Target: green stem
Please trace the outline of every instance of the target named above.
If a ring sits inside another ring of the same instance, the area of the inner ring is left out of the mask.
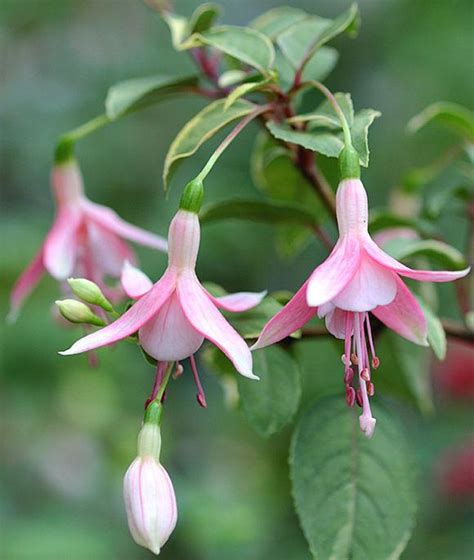
[[[269,109],[269,105],[265,105],[257,108],[249,114],[241,121],[238,124],[228,135],[222,142],[211,156],[206,164],[199,174],[196,176],[195,180],[202,181],[205,179],[219,158],[228,146],[234,139],[245,127],[249,123],[256,117]]]
[[[174,362],[171,362],[169,365],[165,374],[162,382],[154,400],[152,402],[162,403],[161,402],[161,400],[166,389],[172,373],[174,366]]]
[[[337,115],[340,121],[343,132],[344,138],[344,142],[347,148],[352,146],[352,141],[350,129],[346,118],[340,106],[335,97],[329,89],[321,83],[317,81],[311,80],[309,83],[324,94],[327,99]]]
[[[98,129],[110,123],[111,121],[105,113],[96,117],[74,129],[62,135],[57,143],[55,151],[55,164],[61,164],[66,162],[74,157],[74,148],[75,142],[94,132]]]

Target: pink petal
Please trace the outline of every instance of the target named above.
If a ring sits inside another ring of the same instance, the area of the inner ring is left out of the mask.
[[[383,306],[379,306],[372,310],[373,315],[391,329],[407,339],[420,345],[427,346],[427,326],[423,311],[415,298],[401,279],[397,278],[397,293],[395,298],[390,304]]]
[[[460,271],[442,271],[420,270],[414,270],[404,265],[386,253],[378,247],[372,239],[368,238],[364,243],[364,247],[368,254],[381,265],[401,275],[418,281],[445,282],[456,280],[465,276],[469,273],[470,267]]]
[[[119,236],[142,245],[148,246],[159,250],[165,252],[167,251],[167,241],[162,237],[154,234],[131,224],[119,217],[117,213],[105,206],[93,203],[89,200],[83,201],[83,207],[89,219],[95,221],[105,228]]]
[[[159,281],[154,285],[152,289],[119,318],[109,325],[89,335],[82,338],[76,342],[67,350],[59,353],[63,355],[69,355],[76,354],[114,343],[138,331],[142,326],[153,318],[171,295],[175,289],[176,279],[175,275],[168,270]]]
[[[389,303],[394,299],[396,292],[396,275],[391,271],[380,265],[364,253],[362,253],[359,266],[353,277],[342,291],[341,291],[332,299],[332,303],[339,308],[348,311],[361,312],[368,311],[380,305],[385,305]]]
[[[44,265],[47,271],[55,278],[59,280],[64,280],[71,275],[76,261],[78,246],[78,240],[79,230],[82,220],[82,214],[76,207],[62,206],[58,211],[56,218],[52,227],[46,238],[44,245]]]
[[[125,241],[116,234],[96,223],[89,221],[87,223],[88,244],[92,261],[91,265],[95,270],[99,272],[98,276],[108,275],[114,278],[120,278],[124,261],[128,260],[132,262],[136,262],[135,254]]]
[[[209,297],[217,307],[232,312],[243,312],[259,305],[267,293],[267,291],[263,291],[258,293],[252,292],[241,292],[219,297],[215,297],[207,292]]]
[[[329,332],[334,336],[339,339],[345,339],[346,333],[346,322],[347,312],[339,308],[335,308],[326,315],[325,320],[326,326]]]
[[[204,339],[203,335],[194,328],[186,317],[181,306],[180,302],[175,292],[166,302],[157,314],[140,329],[139,334],[140,344],[148,354],[161,362],[170,362],[183,360],[191,356],[199,349],[202,344]]]
[[[357,237],[353,235],[345,235],[339,239],[330,256],[319,266],[315,270],[309,279],[307,294],[307,302],[311,307],[315,307],[332,300],[338,293],[342,291],[352,278],[356,272],[360,261],[360,244]]]
[[[28,296],[40,279],[44,272],[43,257],[43,247],[41,247],[28,266],[22,273],[16,282],[12,290],[10,298],[10,312],[8,318],[8,320],[12,322],[16,320],[20,308],[24,299]]]
[[[149,277],[142,271],[133,265],[126,259],[123,264],[121,276],[121,286],[129,298],[137,299],[149,291],[153,286],[153,284]]]
[[[259,379],[252,373],[252,358],[251,353],[245,341],[229,324],[219,312],[200,284],[194,273],[189,271],[181,275],[178,281],[177,290],[178,296],[185,315],[194,328],[224,352],[234,365],[238,372],[247,377],[254,379]]]
[[[299,329],[313,317],[317,311],[317,308],[311,307],[306,303],[307,295],[307,288],[309,280],[307,280],[288,303],[272,318],[265,325],[256,343],[252,346],[252,350],[265,347],[275,343],[287,337]]]

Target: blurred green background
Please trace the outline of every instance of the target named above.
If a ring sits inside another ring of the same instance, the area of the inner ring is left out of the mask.
[[[4,328],[2,364],[2,463],[0,558],[7,560],[113,560],[151,559],[151,553],[135,545],[128,534],[122,502],[122,476],[134,456],[144,401],[152,384],[153,371],[130,344],[100,351],[100,369],[89,369],[85,356],[63,358],[57,354],[81,334],[77,329],[62,329],[51,316],[51,304],[57,296],[57,285],[45,278],[25,307],[17,323]],[[38,247],[51,222],[53,208],[48,181],[54,144],[59,134],[100,113],[108,86],[119,80],[156,73],[175,74],[194,70],[186,55],[173,52],[167,28],[145,4],[128,0],[0,0],[0,182],[2,190],[2,313],[6,315],[9,289]],[[208,560],[306,560],[310,557],[291,504],[286,455],[291,429],[266,441],[256,436],[239,411],[227,408],[218,381],[201,366],[209,408],[203,411],[195,404],[194,385],[187,374],[170,391],[164,424],[163,461],[173,480],[179,505],[179,525],[160,556],[165,559]],[[374,107],[384,114],[371,129],[371,167],[363,173],[373,205],[387,205],[388,193],[409,166],[427,163],[451,140],[445,132],[431,129],[412,138],[405,135],[406,121],[432,101],[447,100],[469,105],[474,97],[472,25],[474,18],[472,0],[361,0],[362,26],[358,39],[338,38],[341,61],[326,83],[334,90],[351,91],[357,108]],[[176,174],[168,199],[162,194],[161,173],[166,150],[179,128],[205,103],[197,98],[174,99],[100,130],[77,147],[89,197],[116,209],[126,219],[163,234],[177,204],[181,185],[200,169],[212,146],[203,149]],[[460,559],[474,556],[472,535],[473,501],[466,493],[457,500],[439,489],[440,457],[449,446],[463,447],[472,428],[472,400],[458,401],[436,386],[436,415],[423,419],[410,404],[399,408],[420,467],[418,527],[402,559]],[[212,280],[231,290],[295,289],[325,253],[316,243],[294,260],[282,260],[275,252],[271,227],[233,222],[204,228],[198,271],[201,280]],[[257,129],[256,125],[243,132],[207,180],[207,201],[238,195],[259,197],[250,177],[248,161]],[[341,391],[339,348],[326,340],[301,343],[298,350],[302,361],[305,402],[323,393]],[[280,2],[276,0],[224,0],[224,23],[243,24]],[[297,1],[290,4],[330,18],[349,6],[347,1]],[[166,258],[149,250],[138,249],[144,271],[156,279],[163,270]],[[447,219],[445,233],[460,249],[466,225],[459,215],[454,229]],[[452,308],[452,286],[443,291],[442,311],[457,317]],[[198,2],[177,0],[175,10],[188,16]],[[467,355],[465,369],[473,368],[472,353]]]

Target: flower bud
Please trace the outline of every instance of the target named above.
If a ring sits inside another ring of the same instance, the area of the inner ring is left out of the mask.
[[[112,304],[107,300],[97,284],[85,278],[69,278],[67,281],[73,293],[84,302],[94,305],[96,305],[109,312],[113,311]]]
[[[105,322],[99,317],[85,304],[76,300],[70,299],[63,300],[58,300],[55,302],[58,307],[60,312],[64,318],[73,323],[81,323],[90,324],[101,327],[105,325]]]
[[[138,442],[138,449],[139,455],[130,466],[124,478],[124,499],[130,533],[137,544],[150,550],[155,554],[159,554],[161,547],[165,544],[172,532],[177,522],[177,509],[176,500],[172,483],[165,469],[159,462],[159,456],[161,444],[161,438],[159,425],[146,421],[139,435]]]

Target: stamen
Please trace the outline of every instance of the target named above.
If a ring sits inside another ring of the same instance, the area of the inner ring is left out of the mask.
[[[361,391],[359,388],[356,391],[356,401],[359,407],[363,408],[363,403]]]
[[[376,355],[375,350],[371,328],[370,322],[369,315],[368,313],[365,313],[365,320],[368,339],[371,354],[372,360],[372,365],[374,369],[378,368],[380,364],[380,360],[379,359]]]
[[[370,381],[367,385],[367,392],[370,398],[371,397],[373,396],[375,392],[375,388],[373,383],[371,382]]]
[[[182,375],[182,374],[184,370],[183,366],[178,362],[176,362],[176,367],[175,371],[173,375],[173,379],[175,380]]]
[[[358,365],[359,364],[359,360],[357,354],[353,352],[351,356],[351,360],[354,365]]]
[[[356,399],[356,392],[352,386],[346,385],[346,402],[349,407],[353,407]]]
[[[192,354],[189,359],[190,359],[191,366],[195,383],[198,390],[196,397],[199,404],[202,408],[207,408],[206,398],[200,381],[194,357]]]
[[[351,367],[346,367],[345,370],[344,379],[344,383],[347,385],[351,385],[353,380],[354,374],[354,372]]]
[[[370,373],[368,368],[364,368],[360,374],[360,376],[364,381],[369,382],[371,378]]]
[[[158,362],[157,365],[154,383],[151,395],[147,401],[145,407],[146,408],[151,401],[155,399],[161,385],[163,381],[164,376],[168,363],[166,362]],[[164,398],[162,398],[162,402],[164,402]]]

